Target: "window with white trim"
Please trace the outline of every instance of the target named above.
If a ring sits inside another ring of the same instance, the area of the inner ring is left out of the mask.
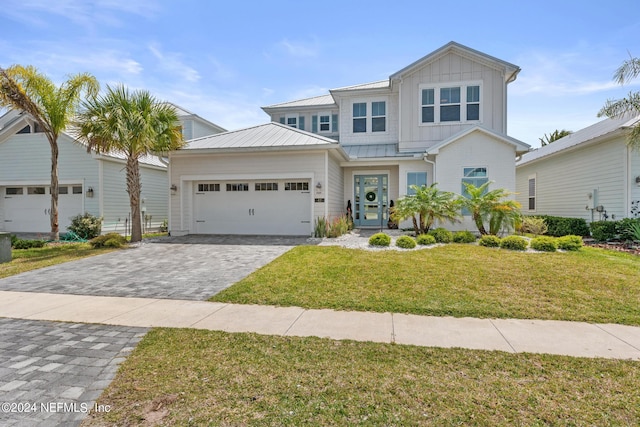
[[[358,103],[353,103],[353,133],[363,133],[367,131],[367,106],[366,102],[362,102]]]
[[[318,128],[319,132],[324,133],[329,133],[332,131],[331,128],[331,114],[329,113],[320,113],[318,116],[319,124]]]
[[[528,210],[533,211],[537,210],[536,209],[536,174],[529,176],[528,181]]]
[[[297,128],[298,126],[298,116],[293,116],[287,115],[285,118],[285,124],[294,128]]]
[[[463,170],[463,175],[461,187],[461,196],[469,198],[469,195],[466,188],[465,184],[471,184],[478,187],[488,182],[488,175],[486,167],[464,167]],[[471,212],[467,209],[463,207],[462,212],[462,216],[470,216]],[[488,190],[488,188],[485,188],[485,194]]]
[[[421,124],[480,121],[481,88],[480,83],[474,83],[455,85],[442,85],[436,86],[420,85],[420,98]]]
[[[406,195],[415,195],[416,192],[411,186],[415,185],[419,187],[427,185],[427,172],[407,172],[407,188]]]
[[[386,101],[377,101],[372,103],[372,132],[386,132]]]

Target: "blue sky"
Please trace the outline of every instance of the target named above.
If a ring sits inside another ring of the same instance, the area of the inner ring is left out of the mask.
[[[540,137],[557,129],[578,130],[598,121],[597,112],[607,99],[622,97],[640,87],[640,79],[622,88],[612,81],[613,72],[629,55],[640,56],[640,1],[622,0],[613,3],[576,1],[460,1],[455,2],[405,1],[257,1],[157,0],[3,0],[0,10],[0,67],[16,64],[33,65],[59,83],[69,74],[86,71],[95,75],[103,85],[123,83],[133,89],[145,88],[161,99],[168,100],[230,130],[266,122],[269,118],[259,107],[325,93],[331,88],[381,80],[452,40],[517,65],[522,69],[516,81],[509,86],[508,134],[536,147]]]

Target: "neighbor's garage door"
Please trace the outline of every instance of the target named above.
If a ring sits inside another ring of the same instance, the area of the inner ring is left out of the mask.
[[[195,234],[245,234],[268,235],[309,235],[311,231],[311,194],[308,180],[272,180],[268,181],[200,182],[194,185],[194,208]]]
[[[51,228],[50,223],[50,215],[51,199],[48,186],[31,186],[17,187],[5,187],[3,193],[4,222],[5,230],[12,232],[49,232]],[[82,185],[64,185],[59,187],[60,191],[58,204],[59,220],[59,228],[61,232],[65,232],[71,217],[82,213]]]

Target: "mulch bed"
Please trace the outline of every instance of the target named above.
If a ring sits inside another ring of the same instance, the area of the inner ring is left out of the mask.
[[[621,242],[611,242],[601,243],[593,241],[588,241],[585,239],[584,243],[588,246],[628,253],[640,256],[640,246],[633,244]]]

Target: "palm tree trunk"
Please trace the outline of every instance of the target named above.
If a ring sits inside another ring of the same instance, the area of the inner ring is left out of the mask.
[[[480,214],[474,212],[473,215],[473,219],[481,235],[486,235],[488,234],[484,226],[482,218]]]
[[[59,241],[59,226],[58,203],[59,192],[58,171],[58,159],[59,151],[56,139],[48,138],[51,146],[51,176],[50,189],[51,197],[50,220],[51,230],[50,239],[54,241]]]
[[[131,214],[131,242],[138,242],[142,240],[141,222],[140,201],[141,186],[140,173],[138,159],[133,157],[129,156],[127,160],[127,191],[129,194]]]

